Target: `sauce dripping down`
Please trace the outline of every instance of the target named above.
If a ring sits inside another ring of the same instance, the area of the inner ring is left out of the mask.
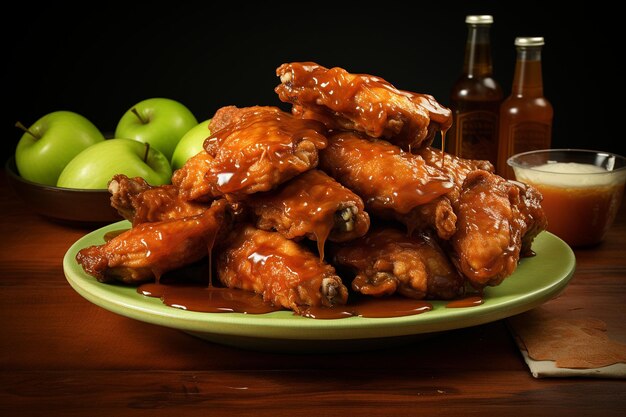
[[[305,236],[316,241],[321,261],[324,256],[324,247],[327,239],[340,242],[364,235],[369,227],[369,217],[364,210],[364,204],[360,197],[320,170],[312,169],[294,178],[271,193],[258,193],[250,197],[249,204],[254,207],[255,213],[260,217],[257,221],[257,226],[265,230],[276,230],[290,239]],[[348,215],[347,219],[343,218],[342,214]],[[275,213],[282,213],[278,217]]]

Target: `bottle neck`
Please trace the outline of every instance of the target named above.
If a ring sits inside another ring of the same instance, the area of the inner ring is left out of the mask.
[[[492,76],[492,64],[490,38],[490,25],[468,25],[468,35],[465,52],[464,69],[463,68],[464,75],[471,77]]]
[[[517,52],[517,58],[512,90],[512,94],[519,97],[543,97],[542,69],[541,60],[541,47],[536,46],[534,47],[518,47]]]

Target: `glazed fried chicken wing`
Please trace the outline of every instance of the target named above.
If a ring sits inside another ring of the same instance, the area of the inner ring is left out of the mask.
[[[438,103],[432,96],[399,90],[381,78],[365,74],[352,74],[341,68],[336,67],[329,69],[312,62],[283,63],[276,71],[281,81],[275,90],[281,101],[294,104],[294,112],[304,118],[317,119],[327,124],[329,128],[361,131],[372,137],[384,138],[405,149],[415,149],[430,144],[437,130],[447,130],[452,124],[451,111]]]
[[[362,199],[350,190],[340,184],[321,170],[314,169],[301,174],[286,183],[276,190],[266,193],[258,193],[251,196],[247,202],[253,209],[257,217],[256,226],[264,230],[275,230],[290,239],[305,237],[317,241],[319,254],[323,258],[325,242],[327,238],[332,241],[341,242],[353,239],[364,235],[369,228],[370,221],[369,216],[365,211]]]
[[[464,278],[460,275],[434,239],[426,234],[407,235],[401,231],[393,228],[377,228],[369,232],[365,236],[340,247],[333,257],[335,264],[349,267],[357,274],[352,282],[352,289],[359,293],[376,296],[382,296],[397,293],[407,297],[418,299],[428,298],[451,299],[462,295],[464,290]]]
[[[354,132],[336,132],[329,137],[329,146],[320,152],[320,167],[330,175],[363,198],[368,212],[385,218],[394,217],[405,223],[410,230],[421,229],[425,224],[436,229],[451,227],[446,224],[451,220],[453,228],[455,219],[451,205],[442,205],[438,217],[423,212],[421,207],[446,194],[453,185],[449,178],[436,168],[428,166],[422,157],[406,152],[384,140],[367,139]]]
[[[427,165],[442,172],[450,179],[453,185],[446,194],[418,207],[406,214],[396,214],[395,218],[408,226],[410,232],[434,226],[439,238],[447,241],[456,231],[456,223],[457,217],[454,210],[454,205],[458,200],[461,188],[466,177],[470,172],[480,169],[494,173],[495,169],[489,161],[464,159],[441,151],[428,146],[418,149],[415,153],[422,157]]]
[[[392,217],[405,225],[409,234],[413,234],[416,231],[422,231],[427,229],[431,229],[435,231],[440,239],[447,240],[455,234],[456,230],[456,225],[457,217],[450,199],[447,195],[443,195],[425,204],[417,206],[407,213],[388,212],[382,213],[377,213],[382,217]]]
[[[317,166],[318,162],[318,150],[327,146],[326,129],[322,123],[312,120],[297,119],[290,114],[273,107],[255,107],[242,112],[229,123],[211,135],[205,142],[205,149],[214,158],[205,177],[213,196],[229,195],[237,199],[256,192],[268,191],[299,174]]]
[[[518,207],[520,213],[523,217],[526,227],[522,237],[520,256],[529,256],[533,255],[532,244],[536,236],[541,232],[547,229],[548,223],[545,213],[541,204],[543,197],[541,193],[535,188],[527,184],[511,181],[514,184],[520,189],[520,201]]]
[[[188,159],[184,165],[173,173],[172,180],[172,185],[178,188],[179,195],[182,199],[190,201],[211,201],[214,197],[213,188],[206,178],[213,164],[213,157],[205,151],[200,151],[198,154]]]
[[[209,124],[209,128],[211,132],[216,132],[230,125],[238,122],[247,113],[262,111],[278,112],[280,110],[276,107],[264,106],[238,107],[231,105],[219,108],[213,115]],[[216,139],[218,138],[213,137],[209,142],[217,146]],[[207,146],[210,150],[212,145],[207,144]],[[211,151],[212,155],[215,151]]]
[[[301,314],[310,306],[329,306],[345,304],[348,296],[348,291],[332,266],[322,261],[311,252],[276,232],[269,232],[258,229],[251,225],[241,224],[232,231],[218,258],[217,267],[219,279],[227,287],[253,291],[262,295],[265,300],[277,306],[282,306]]]
[[[168,220],[199,215],[209,208],[211,204],[188,201],[180,196],[178,188],[172,185],[166,185],[155,187],[151,186],[141,177],[129,178],[125,175],[119,173],[109,182],[108,189],[111,194],[111,204],[123,217],[131,222],[134,226],[141,223]]]
[[[416,151],[425,161],[428,165],[442,171],[445,174],[452,180],[454,185],[447,194],[452,201],[457,201],[459,193],[465,179],[470,172],[477,170],[487,171],[492,173],[496,172],[494,167],[488,160],[478,160],[466,159],[447,153],[435,148],[428,146],[420,149]]]
[[[214,201],[209,209],[195,216],[154,222],[142,223],[118,235],[102,245],[96,245],[81,249],[75,258],[86,272],[102,282],[117,281],[133,284],[159,278],[163,273],[195,262],[208,255],[218,234],[224,232],[227,224],[225,214],[226,200]]]
[[[545,216],[540,205],[540,194],[530,187],[511,181],[507,181],[501,177],[486,171],[477,170],[469,173],[464,183],[456,208],[457,216],[457,231],[450,241],[453,249],[452,260],[475,288],[498,285],[505,278],[514,272],[520,257],[522,241],[531,242],[535,235],[546,228]]]

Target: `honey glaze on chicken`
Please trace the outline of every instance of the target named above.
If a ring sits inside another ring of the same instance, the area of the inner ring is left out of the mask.
[[[282,101],[294,104],[294,114],[307,118],[320,120],[330,128],[361,131],[372,137],[383,138],[405,149],[416,149],[432,142],[436,130],[447,131],[452,123],[451,111],[438,103],[432,96],[400,90],[382,78],[366,74],[352,74],[339,67],[329,69],[313,62],[296,63],[285,63],[276,70],[282,83],[274,89]]]
[[[272,106],[223,107],[214,114],[204,149],[173,174],[171,185],[152,187],[142,180],[116,176],[109,185],[113,205],[133,226],[101,245],[81,250],[76,259],[86,272],[102,281],[117,281],[138,286],[140,294],[162,298],[167,305],[197,311],[255,313],[285,310],[311,318],[390,317],[418,314],[431,310],[433,300],[446,300],[446,307],[469,307],[481,304],[483,287],[498,285],[516,270],[520,258],[532,252],[532,241],[547,226],[539,192],[529,185],[508,181],[493,173],[493,166],[486,161],[465,160],[428,147],[435,131],[449,128],[450,113],[430,96],[399,90],[380,78],[304,62],[281,65],[277,71],[282,83],[276,89],[280,99],[293,105],[291,114]],[[180,276],[190,264],[208,261],[208,280],[186,284]],[[173,278],[161,281],[161,274]]]
[[[286,183],[274,192],[266,193],[256,193],[246,201],[253,209],[257,217],[256,226],[264,230],[275,230],[290,239],[298,239],[304,237],[317,241],[317,248],[321,260],[324,256],[324,247],[327,239],[336,242],[348,241],[364,235],[368,231],[370,223],[369,215],[365,212],[363,200],[356,194],[333,179],[321,170],[313,169],[298,176]]]
[[[240,198],[246,195],[270,190],[299,174],[315,167],[318,162],[317,150],[326,147],[327,141],[325,135],[326,129],[320,122],[295,118],[290,114],[273,107],[253,107],[241,113],[234,121],[211,135],[204,143],[205,150],[214,158],[204,179],[211,188],[214,197],[227,194]]]

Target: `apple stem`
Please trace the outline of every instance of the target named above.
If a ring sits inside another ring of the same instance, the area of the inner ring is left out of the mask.
[[[146,142],[145,145],[145,150],[143,160],[144,163],[147,162],[149,150],[150,148],[150,144]]]
[[[136,108],[133,107],[131,110],[132,113],[136,115],[136,116],[140,121],[143,124],[147,124],[148,121],[143,118],[139,113]]]
[[[16,127],[22,130],[26,133],[30,134],[32,136],[36,139],[40,139],[40,136],[37,135],[24,126],[20,121],[17,121],[15,125],[15,127]]]

